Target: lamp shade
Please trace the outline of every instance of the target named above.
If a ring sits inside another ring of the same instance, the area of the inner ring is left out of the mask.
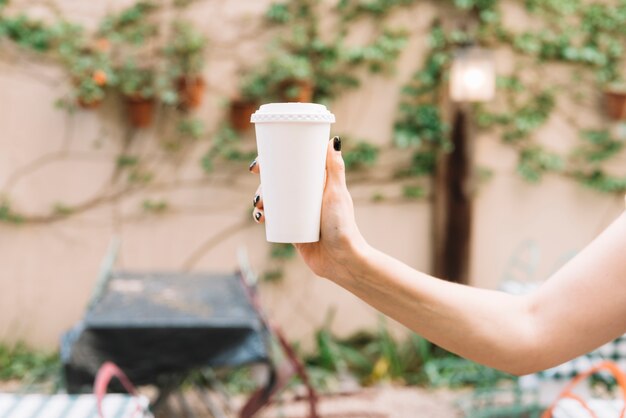
[[[491,100],[495,95],[495,67],[492,55],[490,51],[475,47],[468,47],[457,51],[451,66],[450,77],[450,96],[453,101],[458,102],[483,102]]]

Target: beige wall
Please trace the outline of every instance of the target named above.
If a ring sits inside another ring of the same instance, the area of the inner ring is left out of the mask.
[[[141,190],[105,201],[84,212],[59,222],[17,226],[0,224],[0,341],[25,340],[35,345],[56,346],[60,334],[80,318],[95,281],[102,258],[113,235],[123,240],[117,268],[148,270],[178,270],[203,243],[250,218],[250,201],[258,180],[247,173],[247,165],[222,167],[209,177],[203,174],[197,162],[210,141],[204,140],[177,159],[167,155],[156,142],[154,128],[133,137],[129,149],[157,173],[154,182]],[[70,115],[51,106],[67,90],[67,82],[58,68],[15,53],[3,46],[0,52],[0,193],[9,198],[17,211],[33,215],[49,213],[55,203],[78,204],[110,191],[115,158],[121,150],[125,133],[117,100],[112,97],[101,110]],[[549,177],[539,186],[525,184],[515,173],[515,153],[499,144],[495,134],[477,137],[477,158],[480,165],[494,169],[494,178],[480,188],[476,201],[473,268],[474,285],[496,288],[512,255],[521,243],[532,239],[542,255],[535,279],[545,277],[567,251],[580,249],[624,208],[621,199],[592,192],[561,178]],[[236,71],[261,59],[264,39],[255,37],[254,25],[269,1],[230,1],[200,2],[191,13],[212,40],[205,74],[210,88],[204,105],[197,113],[213,127],[221,119],[223,100],[236,91]],[[293,340],[307,340],[332,306],[336,311],[333,329],[342,333],[374,324],[379,314],[360,301],[328,281],[314,277],[298,260],[287,263],[285,280],[278,284],[263,284],[262,293],[270,314],[285,327]],[[384,144],[389,143],[401,85],[419,65],[426,43],[424,36],[434,12],[428,3],[391,16],[391,22],[412,28],[413,35],[392,78],[372,77],[364,88],[343,95],[331,108],[339,121],[332,130]],[[393,200],[374,204],[369,199],[375,191],[398,195],[397,186],[374,186],[358,181],[359,174],[351,176],[360,228],[370,243],[417,268],[428,270],[430,262],[430,208],[427,202],[399,203]],[[261,272],[266,267],[268,250],[262,228],[250,222],[199,258],[194,270],[231,271],[236,268],[236,249],[247,246],[253,266]],[[58,0],[69,17],[93,26],[101,15],[125,2]],[[565,119],[556,116],[540,132],[541,141],[559,149],[570,146],[576,135]],[[142,214],[140,204],[146,198],[167,200],[173,210],[161,215]],[[501,53],[499,61],[500,72],[508,69],[509,61]],[[365,25],[355,37],[365,36],[369,31]],[[567,112],[583,113],[560,103]],[[387,164],[394,164],[395,158],[388,156]],[[245,143],[253,146],[252,136]]]

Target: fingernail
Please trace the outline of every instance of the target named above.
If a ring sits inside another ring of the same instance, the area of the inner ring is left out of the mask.
[[[335,136],[333,139],[333,147],[335,151],[341,151],[341,139],[339,136]]]
[[[257,162],[257,159],[255,159],[249,166],[249,171],[253,171],[251,170],[256,166]]]
[[[259,222],[260,219],[262,215],[261,212],[256,212],[254,216],[256,221]]]
[[[253,207],[257,207],[256,206],[260,199],[260,194],[259,196],[258,194],[254,196],[253,201]]]

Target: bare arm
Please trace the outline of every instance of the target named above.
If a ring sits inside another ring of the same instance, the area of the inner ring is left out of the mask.
[[[601,235],[535,292],[527,296],[513,296],[501,292],[469,287],[440,280],[415,270],[393,258],[368,247],[356,252],[352,273],[333,280],[371,305],[442,347],[478,362],[516,374],[524,374],[556,365],[592,349],[626,332],[626,215],[622,215]]]
[[[321,239],[318,243],[296,244],[301,256],[314,272],[335,282],[379,310],[442,347],[483,364],[516,374],[524,374],[553,366],[586,352],[626,332],[626,214],[622,215],[588,246],[533,294],[523,297],[446,282],[415,270],[397,260],[370,247],[362,237],[355,222],[352,201],[346,186],[340,142],[329,141],[327,160],[327,182],[323,198]],[[263,202],[261,197],[255,200],[254,219],[263,222]],[[259,167],[253,164],[251,170],[258,173]]]

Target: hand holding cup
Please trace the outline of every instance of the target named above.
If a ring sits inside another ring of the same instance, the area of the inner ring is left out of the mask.
[[[294,244],[305,262],[313,272],[319,276],[337,280],[351,276],[350,271],[358,257],[366,252],[368,246],[357,227],[354,215],[353,202],[346,185],[345,174],[345,166],[341,153],[341,140],[338,136],[327,142],[326,155],[326,172],[323,192],[321,214],[321,233],[319,242]],[[254,209],[252,213],[255,221],[261,223],[265,222],[264,194],[262,186],[259,186],[253,198]],[[255,174],[262,173],[264,164],[256,158],[250,165],[250,171]]]

